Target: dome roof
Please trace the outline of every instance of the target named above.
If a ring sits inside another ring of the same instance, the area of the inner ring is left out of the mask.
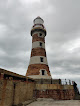
[[[35,18],[33,22],[35,22],[35,20],[39,19],[43,21],[44,24],[44,20],[39,16]]]

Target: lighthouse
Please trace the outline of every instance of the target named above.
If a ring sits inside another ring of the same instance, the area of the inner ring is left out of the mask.
[[[32,41],[32,48],[31,53],[30,60],[28,68],[26,75],[28,77],[35,79],[51,79],[51,76],[49,68],[46,54],[45,45],[45,38],[47,33],[44,25],[44,20],[40,17],[38,15],[38,17],[34,19],[33,24],[31,31]]]

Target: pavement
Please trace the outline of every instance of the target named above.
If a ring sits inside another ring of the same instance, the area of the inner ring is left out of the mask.
[[[44,99],[38,98],[37,101],[34,102],[28,105],[25,106],[80,106],[80,100],[57,100],[42,98]]]

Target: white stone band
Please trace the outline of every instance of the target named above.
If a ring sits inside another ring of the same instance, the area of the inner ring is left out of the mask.
[[[37,48],[37,47],[41,48],[45,48],[45,43],[41,41],[37,41],[32,43],[32,48]],[[42,46],[39,44],[42,43]]]
[[[34,56],[30,58],[30,63],[28,64],[44,64],[48,65],[47,58],[48,57],[40,56]],[[41,62],[41,58],[43,58],[43,62]]]

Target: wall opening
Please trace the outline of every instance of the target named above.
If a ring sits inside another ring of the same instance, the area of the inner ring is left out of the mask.
[[[42,36],[42,33],[39,33],[39,36]]]
[[[42,70],[42,75],[45,75],[45,70]]]
[[[40,42],[40,46],[42,47],[42,42]]]
[[[40,57],[40,61],[43,62],[43,57]]]

